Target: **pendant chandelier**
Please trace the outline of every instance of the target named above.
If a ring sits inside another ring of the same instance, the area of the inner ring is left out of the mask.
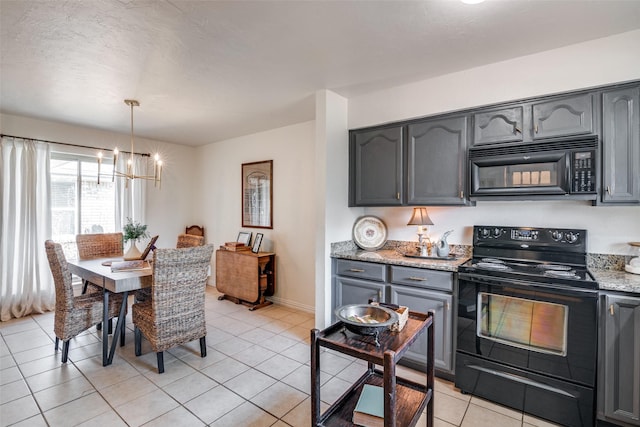
[[[141,104],[136,100],[130,99],[125,99],[124,103],[130,107],[131,111],[131,147],[130,156],[127,162],[126,171],[121,171],[117,170],[117,162],[119,154],[119,151],[117,147],[113,149],[113,163],[112,182],[114,182],[116,177],[120,177],[126,179],[125,186],[127,189],[130,180],[137,179],[151,180],[154,181],[154,186],[161,188],[162,169],[163,163],[158,154],[156,153],[154,157],[154,163],[153,167],[154,171],[153,175],[139,175],[135,174],[134,152],[133,108]],[[98,184],[100,184],[100,169],[102,161],[102,152],[98,152]],[[143,156],[149,156],[148,154]]]

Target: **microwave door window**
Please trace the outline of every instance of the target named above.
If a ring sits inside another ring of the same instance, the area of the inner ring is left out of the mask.
[[[516,156],[508,156],[491,159],[476,159],[472,161],[473,169],[473,190],[475,194],[562,194],[566,193],[564,176],[566,171],[565,158],[563,154],[546,155]]]

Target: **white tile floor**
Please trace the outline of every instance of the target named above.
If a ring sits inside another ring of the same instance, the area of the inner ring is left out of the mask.
[[[198,341],[165,352],[165,374],[159,375],[156,369],[156,356],[143,339],[143,356],[134,356],[132,325],[129,317],[126,347],[117,349],[113,365],[104,368],[101,363],[101,335],[93,328],[71,341],[68,364],[60,363],[60,352],[54,353],[53,313],[40,314],[0,323],[0,426],[203,426],[310,426],[310,366],[309,331],[315,325],[311,314],[275,305],[252,312],[244,306],[218,300],[216,289],[208,286],[206,304],[208,356],[200,358]],[[437,379],[435,397],[435,426],[546,426],[550,424],[504,407],[459,393],[450,382]],[[364,363],[327,350],[321,357],[321,372],[323,410],[366,370]],[[417,372],[400,367],[398,374],[416,379]],[[427,425],[424,415],[418,425]]]

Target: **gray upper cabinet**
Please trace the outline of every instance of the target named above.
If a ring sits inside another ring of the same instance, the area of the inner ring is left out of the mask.
[[[473,145],[513,142],[523,142],[523,106],[515,106],[515,107],[485,111],[474,114],[474,130]]]
[[[388,206],[401,205],[403,196],[403,126],[395,126],[394,127],[359,130],[350,132],[350,139],[349,206]]]
[[[604,338],[601,345],[601,356],[604,360],[600,365],[600,378],[605,396],[599,395],[599,418],[603,418],[609,421],[623,422],[627,425],[640,426],[640,298],[635,298],[611,294],[607,294],[603,297],[604,306],[602,312]]]
[[[640,86],[604,92],[602,97],[603,121],[602,141],[603,147],[603,203],[640,203]]]
[[[408,125],[407,174],[407,205],[465,205],[465,197],[464,188],[466,172],[467,124],[467,116],[460,117],[432,119]]]
[[[594,95],[590,93],[587,94],[577,95],[532,104],[532,116],[533,120],[532,139],[534,140],[561,136],[565,136],[594,133]]]

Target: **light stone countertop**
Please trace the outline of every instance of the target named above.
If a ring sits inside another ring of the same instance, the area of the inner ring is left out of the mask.
[[[590,270],[599,285],[599,290],[604,290],[624,292],[640,294],[640,275],[633,274],[618,270],[600,269],[591,268]]]
[[[404,266],[455,272],[457,272],[458,266],[467,261],[469,257],[465,255],[450,254],[458,258],[454,260],[438,259],[427,259],[407,257],[395,250],[382,250],[374,251],[352,250],[332,252],[330,257],[334,258],[381,263],[384,264]]]

